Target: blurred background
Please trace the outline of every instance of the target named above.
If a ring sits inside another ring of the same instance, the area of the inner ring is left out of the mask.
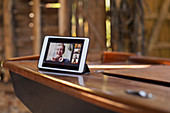
[[[1,63],[6,59],[16,57],[31,55],[40,53],[41,46],[43,39],[46,35],[62,36],[85,37],[89,37],[90,41],[89,52],[88,51],[87,61],[92,62],[99,62],[101,59],[103,51],[111,51],[126,52],[135,53],[140,55],[149,56],[163,57],[170,58],[170,6],[170,0],[0,0],[0,59]],[[0,89],[0,94],[3,99],[3,102],[0,98],[0,110],[4,109],[2,113],[20,113],[29,112],[16,98],[13,91],[10,80],[5,70],[1,68],[0,71],[1,78]],[[15,100],[11,100],[12,97]]]

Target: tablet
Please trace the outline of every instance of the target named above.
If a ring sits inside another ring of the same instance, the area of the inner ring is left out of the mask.
[[[46,36],[44,39],[44,41],[42,47],[38,64],[38,68],[41,69],[53,70],[58,71],[71,72],[78,73],[82,73],[84,72],[86,59],[89,43],[89,39],[88,38],[72,37],[51,36]]]

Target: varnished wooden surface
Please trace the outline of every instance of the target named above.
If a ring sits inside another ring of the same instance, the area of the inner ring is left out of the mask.
[[[130,56],[129,59],[131,61],[139,63],[150,64],[161,64],[170,65],[170,59],[166,58],[151,57],[148,56]]]
[[[134,112],[139,113],[139,112],[144,113],[148,112],[149,113],[154,112],[152,113],[161,112],[159,113],[166,112],[170,112],[170,107],[169,109],[170,103],[170,88],[162,86],[146,83],[135,81],[119,78],[108,76],[101,73],[93,73],[94,69],[91,69],[91,74],[87,75],[68,74],[67,72],[66,74],[53,72],[48,73],[47,71],[40,71],[37,67],[37,60],[18,60],[16,61],[6,61],[3,66],[7,68],[11,71],[42,84],[57,90],[75,97],[85,101],[96,105],[113,111],[126,113],[130,113]],[[149,99],[145,98],[143,98],[125,93],[125,92],[128,88],[129,89],[137,91],[142,90],[153,94],[153,98]]]
[[[27,56],[21,57],[11,58],[7,60],[12,61],[17,61],[20,60],[18,61],[25,60],[38,60],[39,59],[39,55],[30,55],[32,56]]]
[[[129,58],[131,56],[136,56],[136,54],[129,53],[123,52],[105,52],[107,51],[103,52],[102,57],[102,61],[103,63],[116,62],[126,62]]]
[[[139,78],[147,80],[160,82],[164,83],[169,84],[169,88],[170,86],[170,66],[164,65],[151,65],[151,66],[146,68],[130,69],[114,70],[109,70],[105,71],[105,73],[110,74],[122,76],[124,76],[138,78]]]

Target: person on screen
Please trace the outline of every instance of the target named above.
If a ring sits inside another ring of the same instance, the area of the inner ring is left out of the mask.
[[[55,57],[52,57],[51,61],[64,62],[69,62],[69,60],[62,57],[63,53],[64,55],[65,49],[65,45],[63,43],[59,43],[57,46],[56,52],[55,53]]]
[[[73,64],[77,64],[78,63],[77,59],[78,61],[78,57],[76,53],[75,56],[72,61]]]

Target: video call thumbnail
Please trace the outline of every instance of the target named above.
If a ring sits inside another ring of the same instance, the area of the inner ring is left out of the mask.
[[[79,60],[80,53],[82,44],[75,44],[74,49],[73,55],[71,63],[74,64],[78,64]]]

